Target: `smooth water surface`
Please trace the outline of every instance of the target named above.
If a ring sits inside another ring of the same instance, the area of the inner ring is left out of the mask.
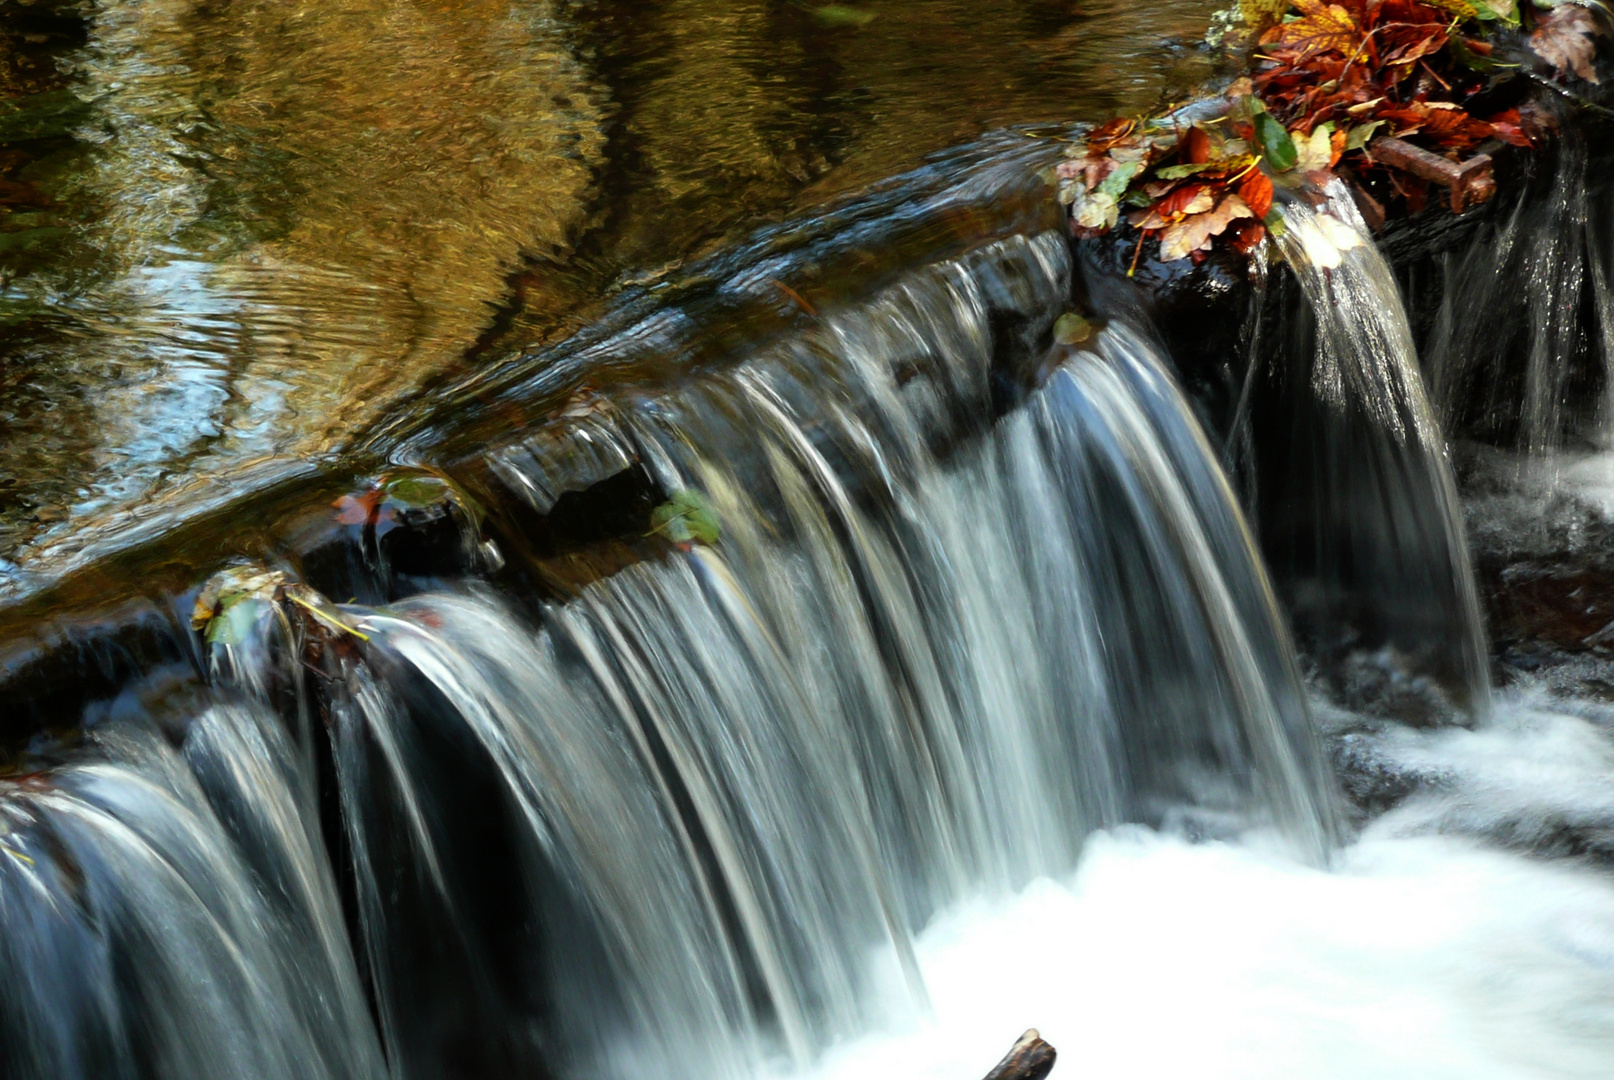
[[[0,585],[46,578],[134,510],[168,524],[223,499],[326,467],[342,473],[344,448],[383,419],[398,422],[421,387],[490,365],[529,343],[565,338],[630,283],[648,281],[766,219],[804,212],[994,127],[1146,109],[1206,67],[1190,47],[1212,5],[1203,0],[1154,4],[937,0],[831,5],[774,0],[565,3],[560,0],[290,3],[106,0],[52,22],[33,8],[0,47],[30,72],[14,102],[49,122],[0,124],[0,167],[15,187],[0,195]]]

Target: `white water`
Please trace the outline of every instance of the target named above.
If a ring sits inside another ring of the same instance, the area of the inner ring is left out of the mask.
[[[918,939],[917,954],[933,1008],[886,1034],[836,1047],[808,1076],[818,1080],[949,1079],[982,1076],[1025,1027],[1034,1026],[1061,1052],[1054,1076],[1258,1080],[1607,1077],[1614,1068],[1614,878],[1604,869],[1525,856],[1479,838],[1488,833],[1527,843],[1567,824],[1607,832],[1614,823],[1614,746],[1609,725],[1557,712],[1550,703],[1514,698],[1481,731],[1418,732],[1393,727],[1380,750],[1406,767],[1441,777],[1440,784],[1380,818],[1326,870],[1295,861],[1257,836],[1240,843],[1193,843],[1133,826],[1093,836],[1073,877],[1040,880],[1015,896],[957,906],[934,921]]]

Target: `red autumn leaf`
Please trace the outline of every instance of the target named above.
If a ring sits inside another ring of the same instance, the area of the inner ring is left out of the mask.
[[[1475,118],[1460,109],[1432,109],[1427,109],[1423,127],[1423,134],[1442,148],[1451,149],[1466,149],[1491,136],[1493,132],[1491,125]]]
[[[1182,140],[1180,152],[1181,161],[1187,164],[1202,164],[1210,160],[1210,142],[1207,133],[1196,126],[1188,129]]]
[[[1257,218],[1265,218],[1270,210],[1273,197],[1273,187],[1269,178],[1257,169],[1252,169],[1239,183],[1237,191],[1240,197]]]
[[[1393,107],[1380,109],[1374,114],[1374,118],[1387,121],[1395,135],[1403,136],[1415,133],[1421,129],[1426,117],[1427,110],[1417,107]]]
[[[1530,147],[1532,143],[1529,135],[1524,132],[1520,115],[1517,109],[1511,109],[1489,118],[1488,122],[1496,136],[1511,145],[1521,147]]]
[[[1447,37],[1443,27],[1438,26],[1401,35],[1405,40],[1398,42],[1381,42],[1380,48],[1383,66],[1410,65],[1423,58],[1439,52],[1447,44]]]
[[[1192,209],[1201,199],[1209,197],[1205,183],[1189,183],[1175,189],[1158,201],[1152,209],[1162,218],[1171,219],[1179,217],[1185,213],[1198,212]]]
[[[369,521],[382,497],[380,489],[372,489],[357,496],[343,495],[331,504],[337,511],[336,520],[342,525],[364,525]]]

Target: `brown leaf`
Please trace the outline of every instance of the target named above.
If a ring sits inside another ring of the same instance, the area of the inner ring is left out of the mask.
[[[1337,52],[1350,57],[1360,40],[1360,30],[1350,12],[1338,4],[1327,4],[1320,0],[1296,0],[1294,7],[1303,15],[1298,20],[1273,27],[1262,39],[1263,43],[1297,51],[1302,59],[1319,53]]]
[[[1590,11],[1576,3],[1565,3],[1543,15],[1531,35],[1530,44],[1532,50],[1554,67],[1561,75],[1572,71],[1578,78],[1597,84],[1599,79],[1594,66],[1595,46],[1592,40],[1599,30]]]
[[[1493,135],[1492,125],[1477,119],[1458,109],[1431,109],[1427,112],[1423,127],[1423,134],[1444,149],[1466,149]]]
[[[1145,229],[1163,229],[1181,220],[1184,216],[1202,213],[1214,208],[1215,198],[1205,184],[1192,183],[1178,187],[1159,200],[1150,209],[1133,214],[1129,219],[1135,226]]]
[[[1213,210],[1192,214],[1166,228],[1161,236],[1160,260],[1166,262],[1177,260],[1208,247],[1213,237],[1224,232],[1230,223],[1236,219],[1253,217],[1251,209],[1235,194],[1228,194]]]
[[[1210,142],[1207,133],[1195,125],[1189,128],[1183,138],[1180,154],[1181,160],[1188,164],[1201,164],[1210,161]]]
[[[1127,140],[1137,131],[1137,121],[1127,118],[1115,118],[1101,125],[1087,135],[1088,150],[1093,153],[1102,153]]]
[[[1246,255],[1255,250],[1265,238],[1267,230],[1262,222],[1251,219],[1241,219],[1230,223],[1227,232],[1228,238],[1234,248],[1239,252]]]

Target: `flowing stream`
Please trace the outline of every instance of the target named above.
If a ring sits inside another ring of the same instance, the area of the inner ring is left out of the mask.
[[[0,1073],[21,1078],[978,1077],[1031,1025],[1060,1049],[1056,1076],[1602,1078],[1614,1062],[1614,692],[1595,649],[1510,663],[1496,688],[1481,589],[1569,544],[1585,591],[1613,546],[1605,455],[1557,453],[1574,366],[1590,356],[1552,311],[1532,321],[1513,451],[1459,463],[1452,446],[1479,358],[1466,312],[1523,258],[1529,295],[1607,298],[1605,262],[1567,150],[1550,200],[1501,217],[1494,272],[1448,282],[1423,372],[1396,278],[1341,187],[1319,206],[1290,206],[1280,253],[1296,287],[1269,356],[1289,408],[1242,504],[1221,449],[1151,326],[1108,312],[1074,345],[1055,332],[1080,271],[1049,196],[1024,180],[1046,153],[994,138],[837,206],[816,228],[786,222],[647,288],[628,288],[591,327],[495,369],[443,373],[397,417],[327,420],[371,433],[354,460],[424,461],[457,502],[429,523],[453,541],[408,558],[420,516],[347,519],[325,557],[261,541],[220,550],[261,574],[199,634],[189,621],[201,580],[141,601],[138,634],[108,643],[94,618],[3,637],[6,686],[21,686],[55,641],[74,667],[29,700],[25,741],[0,778]],[[329,239],[312,209],[286,232],[232,247],[203,276],[291,286],[286,267]],[[472,281],[412,297],[423,327],[349,343],[389,356],[474,336]],[[189,8],[104,12],[98,78],[146,69],[138,19],[161,20],[171,46]],[[464,274],[499,277],[524,241],[481,248],[474,222],[438,243]],[[239,339],[186,324],[250,368],[290,302],[278,291]],[[362,230],[341,241],[353,264],[420,254]],[[812,291],[835,268],[900,244],[903,260]],[[536,48],[556,32],[546,10],[497,29]],[[579,184],[593,145],[582,135],[553,184]],[[543,54],[556,86],[582,78],[576,57]],[[519,106],[530,84],[456,90]],[[600,101],[581,92],[565,123],[589,130]],[[155,300],[129,317],[137,337],[162,321]],[[510,189],[498,184],[488,221],[511,221]],[[1505,658],[1540,644],[1509,622]],[[294,32],[259,10],[250,34]],[[294,469],[299,451],[276,446],[269,469]],[[278,87],[275,72],[246,66],[240,79]],[[758,317],[758,295],[792,312]],[[120,120],[161,137],[148,114]]]

